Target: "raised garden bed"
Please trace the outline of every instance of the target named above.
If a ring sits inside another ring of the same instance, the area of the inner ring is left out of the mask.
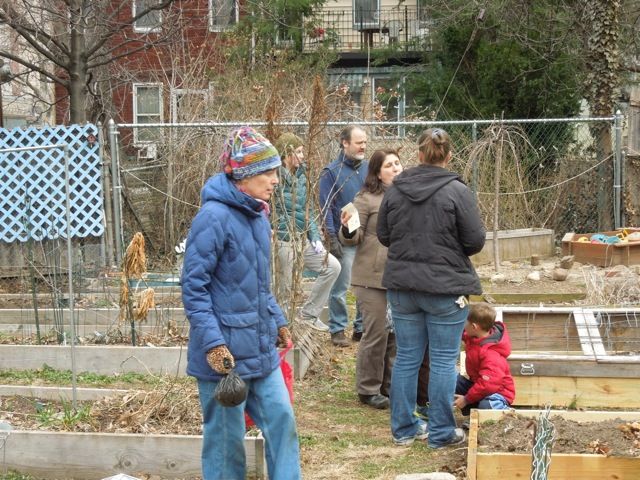
[[[640,355],[637,350],[640,337],[640,309],[599,309],[564,307],[497,307],[498,318],[503,320],[509,330],[512,342],[512,353],[508,359],[516,387],[515,406],[539,406],[550,405],[563,407],[610,408],[640,408]]]
[[[137,477],[144,475],[179,479],[201,476],[200,458],[202,435],[190,435],[72,432],[38,431],[14,429],[10,433],[4,448],[4,467],[41,478],[101,478],[119,473],[124,473]],[[263,479],[266,475],[266,466],[264,454],[264,437],[258,432],[245,436],[245,450],[247,462],[247,471],[249,478]],[[52,387],[27,387],[0,386],[0,396],[19,395],[43,401],[50,400],[71,401],[71,389]],[[115,395],[122,395],[124,391],[89,388],[79,388],[76,395],[79,401],[96,400]]]
[[[142,346],[110,345],[93,344],[74,346],[77,364],[83,370],[107,374],[126,372],[172,374],[185,375],[186,361],[186,343],[189,327],[182,308],[158,308],[149,311],[147,321],[136,323],[136,332],[143,335]],[[69,346],[49,345],[0,345],[0,361],[3,368],[24,369],[38,369],[45,363],[55,369],[71,369],[71,351]],[[73,310],[76,329],[82,340],[111,344],[117,336],[113,334],[115,328],[124,335],[129,335],[129,325],[118,321],[119,310],[111,308]],[[0,309],[0,332],[30,340],[25,343],[35,343],[36,328],[34,310],[14,309]],[[288,353],[286,359],[291,365],[296,379],[303,379],[317,349],[317,341],[312,339],[312,331],[303,330],[294,348]],[[71,331],[69,310],[41,309],[38,312],[42,335],[48,335],[58,317],[63,329]],[[151,340],[147,341],[144,335],[149,335]],[[159,346],[171,344],[180,346]]]
[[[554,255],[554,230],[537,228],[524,228],[526,229],[502,230],[497,233],[499,257],[500,261],[530,258],[534,254],[542,257]],[[493,232],[487,232],[484,248],[477,254],[472,256],[471,259],[474,264],[479,264],[490,263],[494,261],[494,236]]]
[[[582,263],[590,264],[602,267],[608,267],[616,265],[628,265],[640,264],[640,241],[623,242],[610,244],[604,243],[591,243],[590,239],[594,233],[585,233],[579,234],[572,232],[565,234],[562,240],[562,251],[563,255],[574,255],[576,261]],[[603,232],[600,233],[608,237],[615,236],[622,233],[622,229],[618,230]],[[640,232],[640,229],[630,229],[624,229],[627,233]]]
[[[532,459],[531,451],[524,453],[517,453],[505,451],[495,451],[495,442],[489,447],[483,448],[479,439],[483,434],[483,425],[492,425],[503,420],[514,413],[506,411],[472,410],[470,424],[468,452],[467,475],[469,480],[522,479],[530,478]],[[625,480],[637,480],[640,476],[640,457],[608,456],[604,454],[586,453],[556,453],[552,451],[548,480],[602,480],[606,479]],[[553,424],[553,416],[557,416],[580,423],[604,421],[618,418],[629,422],[637,422],[640,418],[640,412],[604,412],[550,411],[550,418]],[[509,443],[509,436],[519,435],[523,433],[507,429],[500,432],[498,442],[506,448]],[[517,414],[535,419],[539,417],[541,410],[517,410]],[[594,451],[598,450],[596,442],[597,438],[583,438],[581,440],[585,446],[591,445]]]

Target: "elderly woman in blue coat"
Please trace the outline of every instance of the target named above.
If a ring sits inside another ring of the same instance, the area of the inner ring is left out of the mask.
[[[202,472],[204,480],[244,479],[246,472],[244,445],[245,425],[244,412],[245,408],[265,436],[268,474],[272,480],[300,479],[299,446],[293,410],[279,365],[278,344],[285,345],[291,340],[286,320],[270,289],[270,253],[271,233],[268,202],[278,182],[277,168],[282,164],[278,153],[268,140],[250,127],[243,127],[232,132],[225,145],[221,158],[223,172],[208,179],[201,192],[201,207],[193,220],[186,244],[182,280],[182,299],[190,325],[187,373],[197,379],[203,418]],[[213,396],[219,382],[232,369],[247,383],[248,391],[246,401],[235,407],[222,406]]]

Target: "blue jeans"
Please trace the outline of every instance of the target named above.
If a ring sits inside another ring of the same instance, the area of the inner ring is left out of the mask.
[[[264,378],[246,380],[249,390],[246,402],[234,407],[222,407],[213,397],[218,382],[213,382],[198,380],[199,395],[203,416],[202,472],[204,480],[243,480],[246,476],[246,463],[244,443],[245,429],[244,406],[265,437],[265,447],[268,473],[270,480],[296,480],[301,478],[299,455],[299,445],[293,411],[280,367]]]
[[[461,410],[462,415],[466,416],[470,415],[471,408],[493,410],[508,410],[511,408],[505,397],[498,393],[494,393],[485,397],[478,402],[467,405],[463,408]],[[459,395],[465,395],[471,388],[474,384],[473,382],[462,375],[458,374],[456,384],[455,393]]]
[[[351,282],[351,272],[356,250],[356,246],[343,246],[343,256],[339,260],[341,267],[340,273],[336,279],[331,290],[329,300],[329,321],[330,333],[334,333],[345,330],[348,324],[348,312],[346,300],[346,296]],[[354,321],[354,331],[362,332],[362,319],[360,311],[356,307],[356,317]]]
[[[391,411],[391,428],[393,437],[398,440],[415,437],[417,429],[417,418],[413,414],[416,403],[418,374],[426,348],[429,352],[430,370],[428,389],[429,406],[428,441],[429,446],[436,447],[446,445],[455,434],[456,423],[453,412],[453,404],[457,373],[456,366],[460,350],[461,338],[469,306],[462,308],[456,303],[458,296],[452,295],[433,295],[411,291],[388,290],[387,297],[391,308],[395,331],[397,352],[392,374],[390,399]]]

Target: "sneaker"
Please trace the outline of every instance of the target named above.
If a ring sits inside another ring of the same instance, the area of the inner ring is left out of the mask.
[[[469,431],[470,427],[470,421],[468,420],[466,420],[462,422],[461,427],[463,430],[468,431]]]
[[[464,443],[466,440],[466,435],[463,429],[459,428],[455,428],[453,437],[448,441],[443,444],[435,446],[428,444],[429,448],[434,449],[443,448],[458,445]]]
[[[311,317],[307,318],[303,317],[301,320],[307,325],[314,329],[318,331],[325,332],[329,331],[329,326],[322,322],[319,318],[315,318]]]
[[[345,337],[344,332],[345,331],[339,331],[331,334],[331,339],[332,343],[334,346],[345,347],[349,346],[350,344],[349,340]]]
[[[428,408],[429,408],[428,404],[423,406],[418,405],[417,404],[413,415],[420,419],[426,421],[428,421]]]
[[[417,440],[424,440],[428,438],[428,434],[427,430],[428,426],[428,423],[421,420],[418,420],[417,430],[415,435],[411,437],[407,437],[399,439],[393,438],[394,445],[399,446],[409,446],[413,444]]]

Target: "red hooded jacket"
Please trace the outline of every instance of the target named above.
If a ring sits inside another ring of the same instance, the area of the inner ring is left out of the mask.
[[[465,363],[467,375],[474,384],[465,395],[465,399],[468,404],[473,404],[494,393],[501,394],[510,405],[515,397],[515,386],[510,371],[507,359],[511,352],[511,341],[505,325],[501,322],[496,322],[488,336],[482,338],[470,337],[465,331],[462,338],[465,344],[466,359]]]

